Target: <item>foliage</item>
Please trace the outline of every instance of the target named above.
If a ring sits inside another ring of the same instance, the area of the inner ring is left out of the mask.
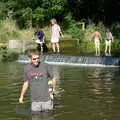
[[[94,31],[98,30],[102,35],[103,41],[102,39],[101,46],[101,53],[104,54],[104,35],[106,27],[105,27],[103,23],[93,24],[86,25],[85,31],[84,29],[83,31],[79,25],[79,23],[75,21],[71,14],[68,14],[65,18],[65,20],[64,20],[67,24],[67,29],[65,29],[64,34],[66,36],[72,36],[72,44],[68,44],[70,39],[67,40],[67,42],[63,42],[65,38],[64,37],[62,42],[61,40],[62,47],[61,45],[61,49],[65,50],[67,52],[64,53],[72,53],[73,50],[71,49],[74,49],[74,53],[77,55],[93,55],[95,51],[94,46],[94,40],[90,41],[89,38]],[[34,33],[34,29],[24,29],[20,30],[17,26],[15,21],[7,19],[7,20],[1,22],[0,25],[1,29],[0,30],[0,38],[1,42],[6,43],[8,39],[9,40],[12,39],[27,40],[31,40]],[[113,55],[119,54],[120,48],[119,44],[119,39],[114,41],[112,47],[112,52],[115,54]],[[51,33],[50,32],[50,26],[47,26],[43,28],[43,29],[46,35],[47,39],[47,41],[50,40]],[[3,58],[7,59],[11,59],[12,58],[8,58],[13,55],[11,52],[6,51],[4,52],[3,53]],[[75,40],[79,40],[79,47],[77,41]],[[62,23],[63,25],[66,23]],[[71,52],[68,50],[72,50]],[[64,48],[65,46],[65,49]]]
[[[93,24],[87,25],[85,30],[84,31],[81,27],[80,29],[80,25],[74,20],[69,17],[67,17],[68,22],[69,21],[68,30],[67,29],[68,34],[72,35],[73,39],[79,39],[81,43],[82,42],[87,42],[91,40],[91,34],[96,31],[99,31],[103,37],[104,40],[104,35],[106,27],[105,29],[105,26],[101,23],[96,24],[98,25]],[[70,22],[69,20],[70,18],[71,20]]]
[[[84,36],[84,32],[80,27],[78,23],[72,18],[71,14],[68,14],[65,18],[64,20],[67,25],[67,33],[71,35],[73,39],[75,39],[76,41],[76,39],[80,40],[80,43],[82,41]],[[63,24],[64,24],[64,23],[63,22]]]
[[[90,53],[90,51],[94,51],[95,47],[94,49],[94,40],[92,39],[91,38],[92,33],[96,31],[99,31],[100,32],[102,37],[101,46],[102,48],[102,43],[104,43],[104,39],[105,29],[106,29],[104,25],[101,23],[96,24],[98,25],[93,24],[87,25],[86,29],[85,30],[84,37],[84,41],[82,42],[85,42],[86,46],[86,51],[87,49]]]
[[[60,18],[60,16],[64,15],[64,10],[65,8],[64,7],[66,3],[66,0],[50,0],[52,1],[48,0],[44,0],[41,6],[41,7],[45,9],[45,16],[46,20],[50,20],[52,17]]]
[[[84,37],[85,41],[90,41],[91,39],[91,35],[94,31],[95,32],[96,27],[95,24],[91,24],[86,27]]]
[[[94,24],[90,24],[86,26],[85,30],[81,30],[83,29],[78,26],[80,25],[76,23],[75,20],[71,20],[71,22],[69,24],[68,33],[73,36],[71,37],[76,40],[78,39],[80,44],[80,47],[79,48],[81,52],[84,52],[84,50],[86,55],[86,53],[90,54],[88,53],[93,53],[95,51],[94,48],[95,50],[94,45],[94,40],[91,39],[91,36],[95,31],[99,31],[100,32],[102,36],[101,47],[102,48],[104,47],[104,39],[105,29],[106,29],[103,23],[101,23],[101,22],[96,25]],[[102,50],[104,49],[100,49]]]
[[[11,51],[9,51],[5,48],[0,48],[0,52],[1,58],[0,56],[1,61],[6,62],[11,61],[19,59],[18,58],[19,53]]]
[[[115,39],[113,43],[112,44],[112,53],[116,56],[120,56],[120,40],[119,39]]]
[[[29,29],[27,30],[23,29],[23,30],[18,31],[20,35],[17,39],[22,40],[32,40],[34,34],[34,30],[33,29]]]
[[[0,20],[2,20],[6,18],[5,14],[7,10],[7,7],[5,3],[4,2],[0,2]]]
[[[0,43],[0,51],[2,49],[6,49],[7,48],[7,44],[3,43]]]
[[[114,35],[116,39],[120,39],[120,23],[117,23],[112,25],[112,29],[113,35]]]
[[[5,41],[13,38],[14,35],[14,38],[17,38],[19,35],[18,31],[17,33],[18,29],[14,21],[4,20],[6,21],[2,21],[0,24],[0,41],[5,42]]]
[[[18,40],[18,39],[21,40],[32,40],[32,37],[34,33],[34,30],[33,29],[29,29],[25,30],[26,29],[20,30],[16,24],[16,21],[10,20],[4,20],[6,21],[2,21],[0,24],[0,42],[5,43],[7,43],[7,41],[12,39],[15,40],[13,39]]]
[[[45,11],[43,8],[37,7],[39,8],[36,8],[33,14],[33,25],[36,26],[43,26],[44,23]],[[42,24],[39,24],[40,23]]]
[[[96,31],[99,31],[101,33],[103,40],[104,38],[104,37],[106,26],[105,28],[104,24],[102,24],[101,22],[96,25],[94,24],[87,25],[86,29],[85,30],[85,36],[84,37],[85,41],[91,40],[91,34]]]
[[[26,8],[24,8],[20,10],[21,15],[22,14],[21,18],[26,22],[24,23],[27,28],[31,28],[32,26],[32,9],[28,7]]]
[[[88,17],[92,22],[97,23],[98,23],[101,21],[108,25],[110,25],[115,22],[119,22],[119,18],[120,14],[119,9],[120,11],[120,5],[118,0],[115,0],[113,5],[113,2],[109,2],[108,0],[92,0],[90,3],[89,0],[2,0],[0,3],[0,21],[3,20],[10,16],[7,14],[11,11],[13,12],[11,16],[14,19],[20,22],[18,22],[20,26],[25,27],[27,26],[28,27],[33,25],[34,23],[38,25],[43,23],[44,20],[44,24],[48,24],[48,22],[51,18],[55,17],[58,21],[62,21],[67,15],[69,12],[75,20],[79,21],[84,18],[87,23]],[[39,14],[40,12],[40,16]],[[42,23],[41,21],[42,19]]]
[[[101,22],[99,22],[96,26],[96,30],[100,32],[104,39],[106,29],[105,25]]]

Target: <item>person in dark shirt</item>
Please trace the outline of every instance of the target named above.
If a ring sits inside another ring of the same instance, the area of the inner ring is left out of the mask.
[[[48,50],[46,43],[46,37],[44,31],[41,29],[40,29],[36,32],[35,33],[36,37],[37,35],[37,40],[35,41],[37,44],[37,49],[41,52],[47,52]]]

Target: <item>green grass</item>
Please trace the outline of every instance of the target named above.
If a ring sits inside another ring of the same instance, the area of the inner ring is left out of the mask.
[[[60,45],[60,52],[64,54],[72,55],[76,55],[81,56],[81,55],[90,56],[95,54],[94,43],[95,42],[91,42],[88,40],[89,36],[89,34],[97,27],[94,25],[90,25],[85,29],[84,33],[83,31],[80,31],[76,34],[80,37],[79,38],[75,38],[71,35],[73,34],[68,34],[67,29],[66,31],[62,31],[64,36],[65,37],[61,38]],[[31,40],[33,39],[34,32],[34,28],[32,29],[19,29],[15,21],[11,20],[5,20],[0,23],[0,49],[3,48],[7,48],[8,42],[8,40]],[[46,35],[47,39],[47,44],[50,52],[51,50],[52,52],[51,44],[50,46],[51,32],[51,27],[49,26],[45,26],[45,27],[41,29],[43,29]],[[112,52],[115,56],[116,55],[120,54],[120,40],[115,40],[112,45]],[[99,28],[103,35],[105,27],[104,27],[102,23],[101,25],[98,25],[97,28]],[[101,48],[101,55],[104,55],[104,41],[102,41]],[[33,49],[32,45],[33,44],[29,45],[29,49]],[[79,44],[77,44],[77,39],[81,40]],[[18,49],[13,49],[12,52],[18,51]],[[34,48],[36,47],[34,44]],[[35,40],[36,38],[36,37],[34,38]],[[75,28],[74,30],[76,30]],[[104,40],[104,37],[103,38]]]

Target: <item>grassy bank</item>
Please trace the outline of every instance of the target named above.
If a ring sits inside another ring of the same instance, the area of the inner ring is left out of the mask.
[[[63,54],[77,56],[93,56],[95,55],[94,42],[79,43],[79,45],[77,40],[63,40],[61,41],[60,42],[60,53]],[[19,55],[20,54],[24,54],[15,50],[9,50],[4,47],[5,48],[0,48],[0,61],[6,62],[11,61],[17,60]],[[112,56],[117,56],[117,57],[119,56],[120,58],[120,41],[118,40],[117,40],[113,42],[112,47]],[[101,43],[101,56],[105,56],[104,55],[105,44],[103,43]],[[52,48],[47,44],[49,51],[48,49],[48,53],[51,53],[52,52]],[[32,48],[30,49],[35,49],[36,47]]]
[[[76,23],[72,21],[72,22],[68,27],[68,29],[64,30],[62,29],[64,36],[64,38],[61,38],[60,44],[61,48],[60,47],[61,53],[71,55],[75,55],[82,56],[80,55],[90,56],[94,56],[95,52],[94,45],[94,41],[90,41],[89,39],[89,35],[96,30],[100,31],[101,34],[103,39],[101,43],[101,53],[102,57],[104,54],[105,44],[104,39],[104,35],[106,27],[101,23],[100,23],[97,25],[93,24],[87,25],[85,30],[82,30]],[[16,51],[11,50],[7,49],[8,41],[9,40],[29,40],[36,39],[36,37],[33,37],[35,29],[19,29],[15,21],[11,20],[7,20],[0,22],[0,58],[2,57],[3,62],[5,59],[9,61],[13,60],[14,58],[16,59],[18,55],[19,53]],[[120,54],[120,37],[118,33],[117,35],[118,29],[116,31],[114,26],[114,31],[113,35],[116,35],[113,43],[112,44],[112,55],[117,56],[119,56]],[[50,40],[51,32],[50,33],[51,27],[49,26],[45,26],[43,29],[46,35],[47,39],[47,44],[49,51],[52,51],[50,44]],[[34,48],[36,47],[35,45]],[[13,56],[13,57],[9,57],[12,56]]]
[[[10,62],[18,59],[18,57],[20,53],[18,52],[13,51],[9,51],[5,48],[0,48],[0,61],[3,62]]]

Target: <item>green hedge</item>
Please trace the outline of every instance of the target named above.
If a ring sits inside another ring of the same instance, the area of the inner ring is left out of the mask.
[[[9,51],[5,48],[0,48],[0,61],[4,62],[13,61],[18,59],[19,53],[17,52]]]

